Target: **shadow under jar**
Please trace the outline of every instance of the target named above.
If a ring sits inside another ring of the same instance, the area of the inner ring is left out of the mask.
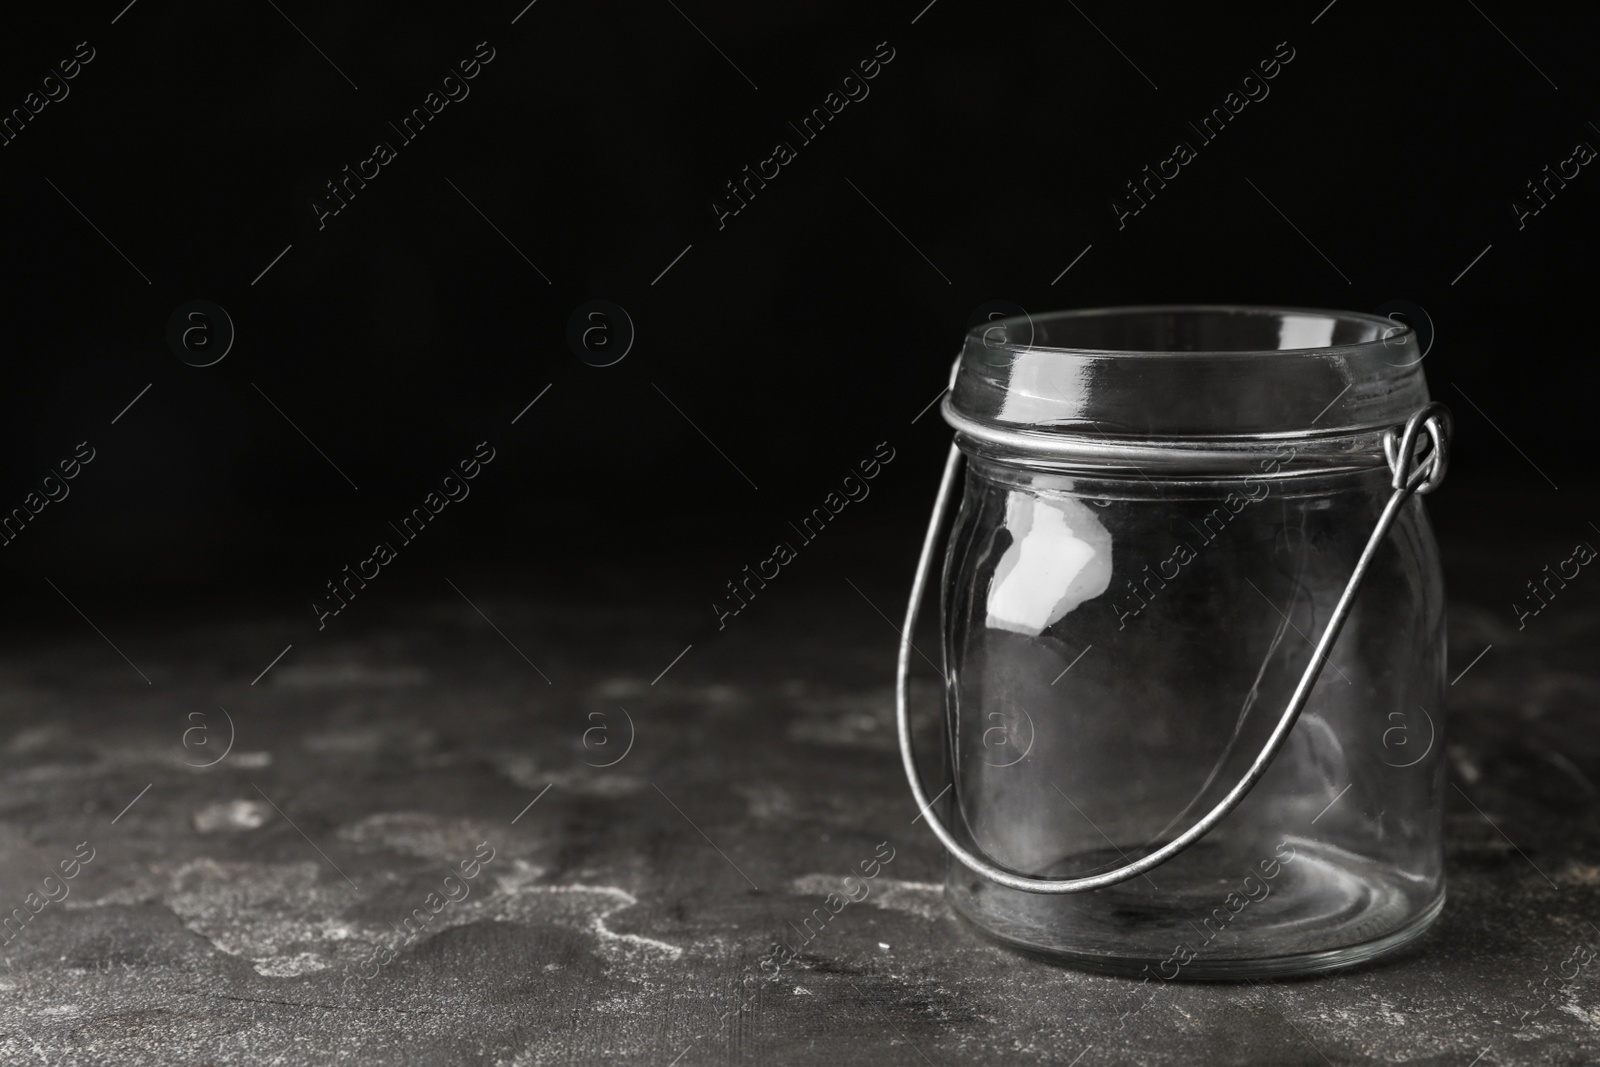
[[[1429,400],[1414,333],[1387,319],[1349,313],[1267,308],[1165,307],[1080,311],[1005,320],[969,334],[942,411],[957,433],[926,544],[901,649],[901,734],[914,793],[950,853],[945,894],[955,910],[984,933],[1014,947],[1090,969],[1168,979],[1234,979],[1315,972],[1356,964],[1397,948],[1423,931],[1442,908],[1444,598],[1436,546],[1420,498],[1443,480],[1449,413]],[[946,792],[924,791],[911,756],[905,689],[910,633],[963,459],[966,467],[941,579]]]

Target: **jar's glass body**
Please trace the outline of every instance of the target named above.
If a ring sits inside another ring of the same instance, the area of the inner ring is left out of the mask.
[[[1063,471],[964,443],[968,456],[964,490],[945,559],[942,610],[946,665],[946,821],[965,847],[1014,872],[1049,878],[1079,877],[1136,860],[1188,828],[1239,780],[1281,714],[1391,492],[1387,468],[1298,469],[1291,446],[1263,444],[1252,473],[1211,474]],[[1236,978],[1314,971],[1352,964],[1398,946],[1431,923],[1443,902],[1442,844],[1445,658],[1443,584],[1435,543],[1420,499],[1411,497],[1375,556],[1351,614],[1291,735],[1260,782],[1219,826],[1190,848],[1142,876],[1089,892],[1046,896],[1004,888],[951,859],[945,888],[951,904],[982,931],[1017,947],[1101,970],[1163,978]]]

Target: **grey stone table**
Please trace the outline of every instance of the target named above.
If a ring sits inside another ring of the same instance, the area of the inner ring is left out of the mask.
[[[663,560],[522,572],[417,572],[322,630],[282,603],[81,605],[100,633],[75,615],[13,636],[0,659],[0,909],[14,916],[0,949],[0,1061],[9,1064],[864,1064],[1571,1064],[1600,1062],[1600,966],[1565,963],[1600,945],[1600,833],[1597,828],[1600,578],[1585,573],[1520,631],[1510,605],[1528,580],[1594,533],[1583,511],[1507,504],[1494,486],[1436,497],[1452,589],[1450,730],[1449,903],[1434,930],[1393,961],[1337,976],[1262,984],[1174,984],[1119,1028],[1134,983],[1057,968],[990,946],[953,918],[940,899],[941,855],[910,804],[892,742],[892,616],[899,614],[914,530],[859,527],[818,548],[719,633],[705,604],[721,579]],[[845,907],[776,975],[758,965],[855,867],[886,856],[866,900]]]

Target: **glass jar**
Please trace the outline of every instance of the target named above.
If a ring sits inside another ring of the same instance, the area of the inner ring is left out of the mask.
[[[1443,480],[1449,413],[1430,401],[1411,330],[1378,316],[1292,309],[1163,307],[1079,311],[1002,320],[968,334],[942,413],[957,432],[908,610],[900,661],[900,734],[914,795],[949,852],[946,899],[981,932],[1017,948],[1090,969],[1162,979],[1233,979],[1331,970],[1390,952],[1425,930],[1444,904],[1442,849],[1445,614],[1438,552],[1420,499]],[[905,689],[916,616],[962,461],[965,479],[944,559],[941,608],[945,680],[945,790],[924,791],[912,757]]]

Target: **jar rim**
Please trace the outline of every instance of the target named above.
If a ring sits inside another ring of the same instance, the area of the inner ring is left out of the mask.
[[[953,374],[946,419],[965,433],[976,427],[1145,438],[1258,438],[1264,435],[1351,433],[1398,424],[1430,400],[1412,326],[1373,314],[1280,306],[1173,304],[1075,309],[1001,318],[969,329]]]
[[[1043,351],[1137,358],[1146,356],[1233,357],[1269,357],[1367,348],[1374,345],[1391,349],[1411,343],[1417,331],[1402,320],[1360,312],[1283,305],[1181,304],[1109,306],[1065,309],[1034,315],[1027,312],[972,326],[967,336],[988,346],[1017,351]],[[1383,332],[1380,336],[1350,342],[1251,348],[1154,348],[1100,347],[1072,344],[1042,344],[1029,340],[1014,341],[1010,338],[1036,335],[1041,325],[1073,324],[1139,316],[1174,315],[1235,315],[1300,319],[1324,322],[1337,328],[1337,324],[1361,324]]]

